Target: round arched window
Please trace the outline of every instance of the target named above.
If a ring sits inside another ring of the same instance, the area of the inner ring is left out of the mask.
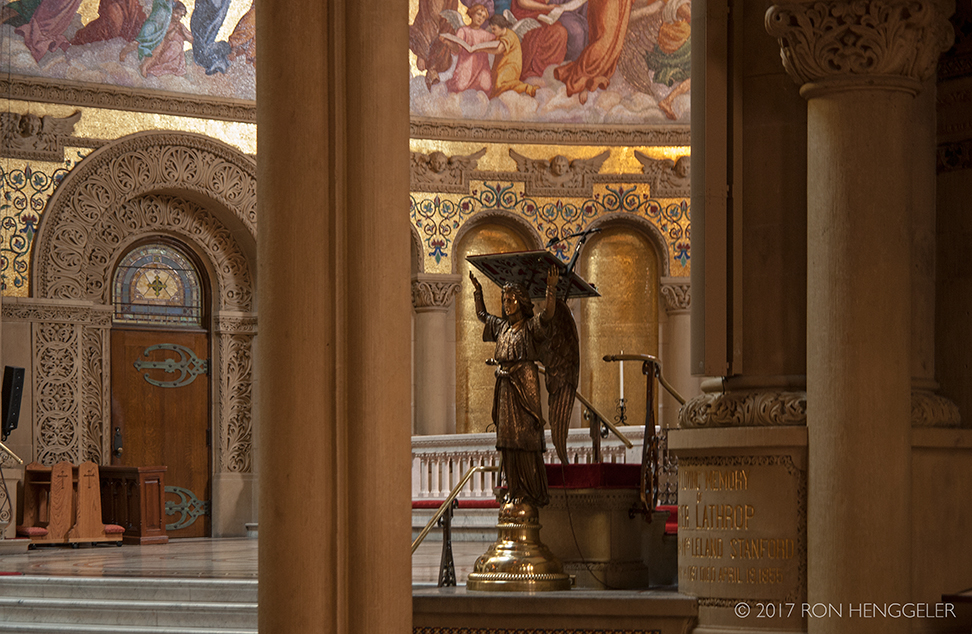
[[[113,286],[114,320],[116,324],[147,325],[173,327],[202,327],[202,292],[199,272],[186,252],[171,244],[158,242],[140,245],[127,254],[120,262],[115,272]]]

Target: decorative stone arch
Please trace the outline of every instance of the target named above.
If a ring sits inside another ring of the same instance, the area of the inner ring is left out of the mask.
[[[35,459],[50,464],[60,460],[108,462],[110,438],[110,378],[111,278],[116,262],[137,242],[152,236],[173,236],[199,255],[212,283],[211,418],[214,430],[213,457],[213,535],[243,533],[243,521],[253,521],[253,514],[243,509],[244,518],[219,517],[221,481],[235,491],[233,505],[240,508],[241,495],[253,497],[252,421],[253,345],[256,332],[256,167],[254,159],[223,143],[193,133],[145,132],[125,137],[91,153],[67,175],[49,201],[38,228],[31,268],[31,298],[14,304],[3,316],[31,322]]]
[[[182,236],[206,254],[214,266],[221,310],[251,310],[253,279],[240,277],[243,264],[255,262],[256,240],[256,167],[253,159],[222,143],[194,133],[144,132],[126,137],[93,152],[66,176],[49,201],[38,227],[33,259],[31,293],[33,297],[107,303],[110,284],[105,281],[120,245],[140,234],[156,232]],[[162,197],[177,198],[187,202],[168,214]]]

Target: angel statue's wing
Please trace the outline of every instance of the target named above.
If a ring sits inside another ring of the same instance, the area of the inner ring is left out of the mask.
[[[570,310],[564,300],[558,298],[555,314],[549,325],[550,332],[542,351],[541,360],[546,370],[546,386],[548,393],[548,417],[554,446],[562,463],[569,464],[566,449],[566,441],[579,375],[579,341],[576,325]]]
[[[68,117],[58,118],[51,116],[46,116],[42,117],[42,132],[46,134],[55,134],[63,136],[69,136],[73,134],[75,125],[80,119],[83,114],[78,110]]]

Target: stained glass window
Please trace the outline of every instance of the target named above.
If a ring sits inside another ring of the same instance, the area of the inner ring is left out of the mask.
[[[199,274],[187,254],[173,245],[162,243],[152,243],[139,246],[124,257],[115,271],[113,290],[114,312],[114,323],[177,326],[202,326],[202,294]]]

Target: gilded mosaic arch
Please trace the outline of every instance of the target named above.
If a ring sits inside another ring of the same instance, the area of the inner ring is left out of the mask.
[[[588,229],[605,228],[612,226],[625,226],[635,230],[647,237],[655,249],[658,258],[659,272],[659,278],[671,276],[670,267],[669,249],[666,239],[660,232],[659,228],[644,218],[625,213],[610,213],[598,218],[589,225]]]
[[[521,237],[529,243],[529,248],[533,250],[539,250],[545,247],[542,239],[534,227],[526,220],[507,211],[496,209],[481,211],[464,223],[457,232],[453,239],[453,244],[459,244],[466,233],[485,224],[498,224],[513,228]],[[458,259],[452,258],[452,274],[457,273]]]

